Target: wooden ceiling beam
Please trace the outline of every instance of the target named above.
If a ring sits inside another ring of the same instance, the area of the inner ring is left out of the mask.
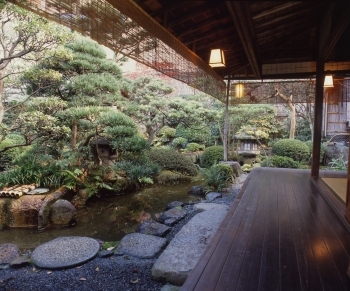
[[[195,37],[190,37],[182,39],[183,44],[186,45],[186,46],[198,41],[205,40],[209,41],[211,37],[212,38],[218,38],[219,35],[230,35],[231,33],[234,34],[234,32],[232,24],[229,24],[225,26],[221,26],[219,31],[217,30],[210,30],[210,32],[206,32],[202,34],[198,35],[194,38]],[[227,38],[221,38],[222,41]]]
[[[202,15],[207,13],[211,13],[214,8],[215,3],[211,2],[207,2],[209,3],[200,7],[201,8],[196,7],[188,12],[188,13],[181,16],[177,15],[175,19],[171,21],[169,21],[169,27],[172,27],[178,24]],[[190,3],[189,1],[186,2]],[[207,1],[202,1],[205,2]]]
[[[236,29],[240,38],[250,64],[251,64],[254,74],[256,78],[260,79],[262,75],[261,70],[261,60],[258,43],[257,41],[253,23],[249,6],[249,3],[245,2],[233,1],[227,1],[226,4],[229,10],[233,20]]]
[[[326,61],[332,52],[338,41],[349,24],[350,22],[350,4],[348,1],[346,4],[341,6],[340,15],[336,15],[333,13],[330,17],[330,21],[327,17],[323,20],[329,23],[323,23],[319,32],[320,34],[320,46],[319,55],[322,61]],[[336,24],[327,31],[327,33],[323,33],[324,31],[322,26],[326,25],[330,25],[335,19],[337,19]],[[332,11],[336,11],[336,7],[332,10]]]
[[[185,1],[187,3],[189,2],[186,0],[179,0],[175,1],[168,1],[164,3],[166,3],[162,8],[155,11],[149,13],[151,17],[155,18],[156,17],[162,16],[162,15],[175,9],[184,5]]]
[[[288,2],[284,4],[283,4],[266,11],[264,11],[253,16],[253,20],[255,21],[259,21],[262,18],[270,16],[275,16],[272,14],[278,13],[290,8],[294,8],[303,4],[305,4],[306,3],[296,2]]]
[[[211,26],[217,23],[227,20],[227,18],[222,18],[218,17],[216,18],[212,18],[198,23],[194,25],[189,28],[187,28],[175,34],[174,35],[179,38],[196,31],[204,28],[208,26]]]
[[[172,35],[162,26],[153,19],[132,0],[107,0],[111,5],[122,13],[129,17],[154,36],[171,48],[185,59],[192,63],[199,68],[210,75],[218,81],[222,81],[221,77],[206,63],[197,55],[190,50],[184,45],[176,38]]]

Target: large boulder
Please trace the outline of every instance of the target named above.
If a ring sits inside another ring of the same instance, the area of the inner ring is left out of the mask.
[[[223,207],[220,212],[218,209],[205,211],[197,214],[179,231],[167,247],[159,257],[152,268],[152,278],[159,281],[166,282],[177,285],[182,285],[188,277],[189,272],[193,269],[218,228],[228,209]]]
[[[50,220],[53,225],[68,225],[75,221],[76,214],[77,212],[75,207],[68,201],[63,199],[59,199],[52,205],[50,215]]]

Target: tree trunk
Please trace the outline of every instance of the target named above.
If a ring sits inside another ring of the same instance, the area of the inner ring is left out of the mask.
[[[276,95],[280,97],[283,101],[285,101],[290,112],[290,133],[289,138],[294,140],[296,128],[296,110],[295,106],[292,101],[293,96],[291,93],[290,97],[288,97],[285,95],[279,92],[278,88],[274,88],[276,89]]]
[[[287,104],[290,111],[290,133],[289,137],[290,139],[294,139],[295,138],[296,124],[296,113],[295,106],[291,103],[293,102],[288,102]]]
[[[72,126],[72,130],[71,145],[72,150],[75,151],[76,149],[77,132],[77,123],[78,122],[74,121]]]
[[[0,71],[0,123],[1,125],[4,115],[3,98],[3,86],[2,71]]]

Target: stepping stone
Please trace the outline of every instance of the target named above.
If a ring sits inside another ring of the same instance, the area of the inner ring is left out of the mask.
[[[166,210],[167,210],[178,207],[182,207],[184,204],[183,202],[179,201],[174,201],[172,202],[168,204],[167,203]]]
[[[187,278],[189,273],[194,267],[203,253],[220,224],[226,214],[226,211],[208,210],[197,214],[180,230],[159,257],[152,268],[152,278],[159,281],[181,286]]]
[[[0,265],[5,264],[9,264],[14,260],[20,255],[20,251],[17,245],[9,243],[4,243],[6,244],[0,244]]]
[[[142,223],[136,230],[136,232],[144,234],[153,235],[161,237],[165,236],[166,234],[170,232],[171,228],[171,227],[159,223],[151,219]]]
[[[212,203],[196,203],[193,208],[194,210],[205,211],[213,210],[226,212],[229,208],[229,206],[228,205]]]
[[[218,192],[208,192],[210,193],[206,194],[206,199],[211,202],[217,198],[221,198],[222,196],[222,194]]]
[[[185,212],[180,210],[177,208],[173,208],[171,209],[166,211],[162,213],[160,217],[157,219],[161,222],[164,222],[165,225],[171,226],[178,222],[185,217],[186,213]]]
[[[167,244],[167,239],[145,234],[137,233],[132,233],[125,236],[120,242],[117,248],[117,252],[143,259],[152,258],[161,251],[161,249]]]
[[[37,247],[34,251],[31,258],[33,262],[36,266],[40,268],[53,269],[58,269],[76,266],[86,262],[91,259],[95,257],[100,249],[100,245],[97,240],[87,237],[72,236],[70,237],[60,237],[43,244]]]

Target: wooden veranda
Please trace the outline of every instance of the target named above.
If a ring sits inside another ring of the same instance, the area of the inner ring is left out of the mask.
[[[350,255],[350,235],[348,226],[336,213],[329,204],[327,194],[320,190],[318,183],[323,182],[310,180],[310,170],[304,170],[267,168],[257,168],[250,173],[249,177],[199,262],[189,276],[181,290],[186,291],[194,290],[199,291],[271,290],[291,291],[304,290],[327,290],[331,291],[350,290],[350,279],[347,275]],[[332,176],[332,173],[320,172],[321,176]]]

